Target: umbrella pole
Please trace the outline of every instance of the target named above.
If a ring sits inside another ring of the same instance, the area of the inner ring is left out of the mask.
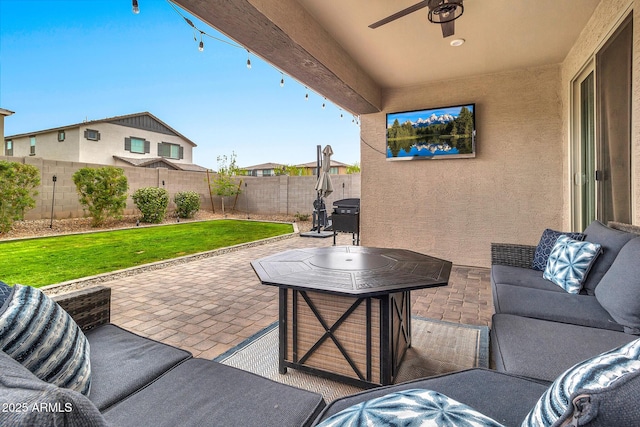
[[[317,228],[317,233],[319,234],[321,233],[320,216],[321,197],[321,193],[319,190],[317,193],[317,217],[318,221]],[[321,172],[321,145],[317,145],[317,180],[321,179],[320,178]]]

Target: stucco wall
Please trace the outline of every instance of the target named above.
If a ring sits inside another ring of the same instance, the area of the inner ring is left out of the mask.
[[[384,101],[384,113],[366,115],[361,117],[362,197],[361,232],[363,245],[408,248],[447,259],[461,265],[490,266],[490,242],[538,243],[541,232],[548,227],[561,227],[563,215],[563,160],[560,82],[560,65],[554,65],[386,91]],[[459,104],[476,103],[477,157],[473,159],[387,161],[385,155],[385,113]]]
[[[252,214],[280,214],[293,216],[297,213],[311,214],[316,196],[315,188],[316,178],[307,176],[295,177],[282,176],[278,177],[242,177],[242,193],[235,204],[234,197],[225,199],[225,205],[227,212],[235,205],[236,211]],[[50,219],[53,204],[54,218],[82,217],[84,213],[79,202],[72,176],[78,169],[85,167],[102,167],[98,164],[46,160],[36,157],[6,157],[0,156],[0,160],[23,162],[37,167],[41,173],[41,185],[38,189],[35,208],[27,212],[25,219]],[[197,191],[201,198],[201,209],[211,211],[212,205],[206,173],[169,170],[164,168],[153,169],[130,167],[122,167],[129,182],[129,194],[142,187],[163,187],[169,192],[170,200],[169,210],[176,208],[172,201],[175,194],[180,191]],[[349,175],[331,175],[335,191],[325,199],[327,209],[331,211],[333,201],[344,198],[360,198],[360,173]],[[138,212],[131,198],[129,197],[125,214],[137,214]],[[219,196],[213,195],[213,208],[217,212],[221,212],[221,200]],[[54,197],[53,175],[57,177]],[[215,178],[215,174],[210,174],[211,183]]]

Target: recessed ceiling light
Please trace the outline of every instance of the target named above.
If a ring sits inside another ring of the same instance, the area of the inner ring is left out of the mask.
[[[465,43],[465,39],[454,39],[456,40],[452,40],[450,43],[451,46],[456,47],[463,45]]]

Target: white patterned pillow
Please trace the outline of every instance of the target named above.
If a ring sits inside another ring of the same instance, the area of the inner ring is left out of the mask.
[[[543,278],[551,281],[564,289],[568,292],[576,294],[580,292],[583,283],[594,262],[601,251],[601,245],[589,242],[577,241],[566,236],[559,236],[549,256],[546,267],[543,274]]]
[[[574,401],[578,402],[580,415],[576,425],[619,425],[621,418],[625,425],[638,425],[639,416],[636,402],[640,385],[640,339],[577,364],[559,376],[541,397],[522,423],[521,427],[529,427],[565,425],[566,421],[574,415]]]
[[[81,330],[68,313],[62,309],[59,305],[37,289],[27,286],[15,285],[13,291],[0,311],[0,349],[27,368],[40,379],[60,387],[69,388],[88,396],[91,382],[89,352],[89,343]]]
[[[501,427],[501,424],[463,404],[435,391],[420,389],[411,389],[390,394],[354,405],[328,418],[316,427],[330,427],[405,426],[437,427],[448,426]]]

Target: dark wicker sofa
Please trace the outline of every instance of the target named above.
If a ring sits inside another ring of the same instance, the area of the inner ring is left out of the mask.
[[[278,383],[253,374],[208,360],[193,358],[189,352],[134,334],[110,323],[110,288],[102,286],[91,288],[53,297],[74,319],[83,330],[90,345],[91,375],[91,391],[86,405],[97,407],[87,410],[98,417],[94,421],[85,419],[80,424],[57,420],[55,425],[84,425],[147,426],[303,426],[310,425],[326,404],[321,395]],[[25,377],[22,372],[7,372],[8,369],[26,369],[0,351],[0,402],[8,403],[21,398],[19,387]],[[24,425],[16,413],[0,413],[0,425]],[[30,426],[34,421],[26,421]]]
[[[640,227],[625,224],[611,223],[607,226],[595,221],[584,231],[585,241],[602,244],[602,251],[591,268],[585,281],[583,290],[578,294],[568,293],[554,283],[544,279],[541,271],[531,269],[536,246],[508,244],[493,244],[491,278],[495,313],[492,318],[491,335],[491,366],[500,371],[551,382],[557,375],[578,362],[639,338],[638,317],[640,313],[640,260]]]

